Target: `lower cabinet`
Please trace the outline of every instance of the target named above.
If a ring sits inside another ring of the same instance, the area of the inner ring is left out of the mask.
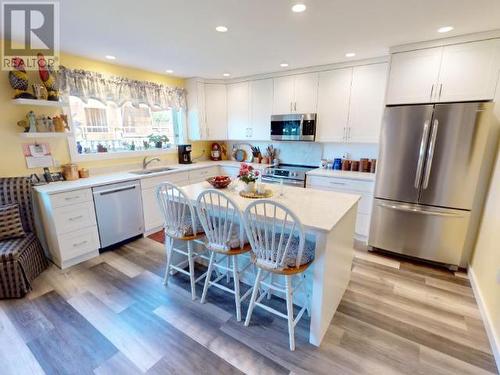
[[[362,196],[358,204],[358,208],[355,231],[355,238],[362,241],[366,241],[368,237],[369,232],[371,215],[373,199],[374,181],[358,180],[343,178],[333,177],[307,176],[307,187],[321,190],[325,190],[356,194]]]

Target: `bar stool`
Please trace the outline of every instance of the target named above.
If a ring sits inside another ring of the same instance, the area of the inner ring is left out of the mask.
[[[241,302],[247,298],[251,292],[250,288],[242,297],[240,294],[240,274],[246,271],[251,264],[250,262],[240,270],[238,263],[238,259],[240,255],[251,252],[251,248],[246,239],[240,211],[234,201],[219,191],[212,189],[203,191],[198,197],[196,207],[200,221],[206,236],[206,241],[205,246],[210,254],[207,275],[205,282],[201,299],[201,304],[205,302],[208,289],[213,286],[230,293],[234,295],[235,299],[237,321],[241,321]],[[225,276],[228,283],[232,274],[235,289],[231,289],[219,283]],[[216,271],[216,278],[212,280],[212,271]],[[225,275],[221,272],[217,271],[225,271]],[[216,255],[221,255],[218,259]],[[224,266],[224,260],[227,260]]]
[[[269,200],[259,200],[250,204],[243,213],[243,217],[248,238],[252,248],[252,260],[258,269],[244,326],[249,326],[253,310],[256,305],[288,321],[289,341],[290,350],[295,350],[294,329],[306,310],[310,315],[310,297],[306,281],[306,271],[314,259],[315,243],[311,241],[306,241],[304,227],[298,218],[290,209],[279,203]],[[285,314],[261,302],[266,295],[270,299],[272,290],[285,294],[287,313]],[[295,318],[294,316],[293,295],[301,289],[306,296],[306,301]],[[274,280],[280,277],[284,276],[284,285]],[[265,292],[260,292],[263,285]]]
[[[194,251],[193,243],[197,243],[204,244],[204,235],[192,204],[185,194],[180,188],[173,184],[166,182],[160,185],[156,190],[157,198],[159,204],[164,218],[165,244],[167,256],[167,261],[164,279],[164,285],[167,286],[170,273],[174,270],[189,276],[190,280],[192,299],[195,300],[196,296],[195,284],[206,276],[206,272],[196,279],[194,271],[194,262],[196,258],[204,256],[200,253]],[[172,259],[175,252],[183,255],[188,258],[176,264],[172,264]],[[174,240],[178,240],[187,243],[187,252],[183,250],[174,247]],[[188,271],[185,270],[186,262],[188,266]]]

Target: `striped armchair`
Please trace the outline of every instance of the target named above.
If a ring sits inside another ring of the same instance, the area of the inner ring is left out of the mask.
[[[41,245],[36,235],[32,202],[32,185],[30,179],[26,177],[14,177],[10,178],[0,178],[0,206],[16,203],[18,204],[21,216],[22,225],[26,234],[22,237],[12,238],[0,241],[0,299],[11,298],[21,298],[31,290],[31,283],[48,265]]]

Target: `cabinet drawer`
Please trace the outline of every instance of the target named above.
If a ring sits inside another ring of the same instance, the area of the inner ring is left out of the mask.
[[[239,172],[239,168],[237,167],[233,167],[223,166],[225,167],[221,167],[220,170],[222,175],[226,175],[231,177],[235,177],[238,176]]]
[[[160,176],[151,177],[147,178],[143,178],[141,181],[141,189],[145,189],[158,186],[161,182],[169,182],[174,184],[181,185],[186,180],[188,180],[188,172],[180,172],[178,173],[172,173]]]
[[[56,231],[58,234],[62,234],[85,228],[87,227],[96,225],[96,220],[94,206],[92,202],[83,202],[85,203],[76,204],[69,206],[60,207],[54,209],[54,219]]]
[[[313,188],[318,187],[340,188],[351,191],[368,192],[370,193],[373,192],[374,186],[374,181],[366,181],[343,178],[331,177],[307,176],[307,185]]]
[[[59,236],[60,253],[61,257],[61,262],[74,258],[99,249],[99,240],[97,226],[87,228]]]
[[[213,167],[206,168],[194,170],[189,171],[189,179],[190,183],[194,183],[203,181],[208,178],[211,177],[215,176],[219,174],[219,168],[215,166]]]
[[[93,202],[92,194],[90,189],[82,189],[68,192],[51,195],[51,203],[53,208],[61,207],[66,206],[77,204],[85,202]]]

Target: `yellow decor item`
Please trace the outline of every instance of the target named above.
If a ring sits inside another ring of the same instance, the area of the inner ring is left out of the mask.
[[[239,192],[239,195],[245,198],[255,199],[264,198],[269,198],[273,196],[273,194],[272,190],[268,189],[267,189],[263,192],[265,193],[259,194],[257,191],[247,192],[243,190]]]
[[[27,73],[25,69],[25,65],[23,59],[17,57],[12,59],[12,63],[13,69],[9,73],[9,82],[12,88],[15,90],[14,99],[22,98],[27,99],[34,99],[34,96],[27,91],[29,87],[29,82]]]
[[[48,94],[48,100],[53,101],[59,101],[59,95],[57,82],[55,73],[53,71],[52,66],[48,65],[42,53],[37,54],[38,59],[39,75],[42,82],[47,90]]]

